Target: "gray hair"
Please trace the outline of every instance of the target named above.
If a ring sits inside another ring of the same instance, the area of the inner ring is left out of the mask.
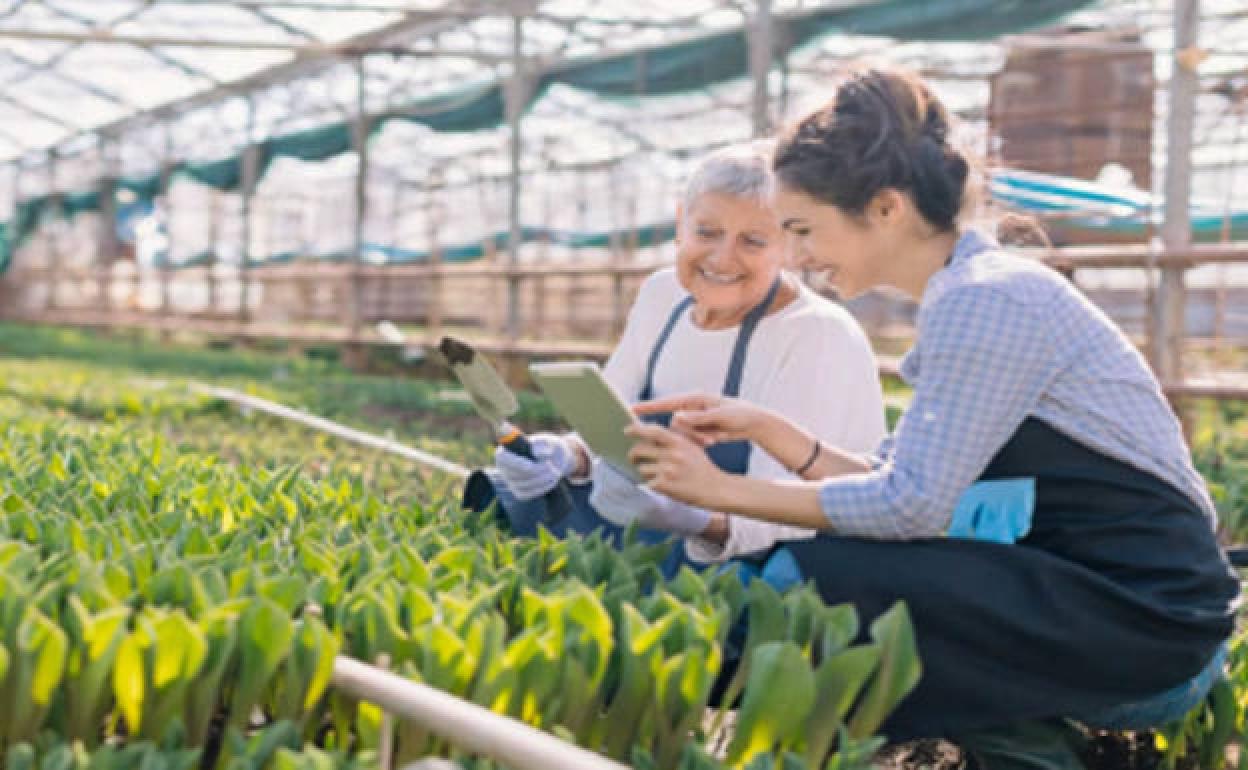
[[[692,169],[686,182],[682,203],[687,211],[699,197],[709,193],[718,193],[765,202],[771,194],[774,184],[771,163],[774,140],[760,139],[720,148],[702,157]]]

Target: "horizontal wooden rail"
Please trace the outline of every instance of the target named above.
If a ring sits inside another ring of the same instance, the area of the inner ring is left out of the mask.
[[[626,766],[520,722],[423,684],[411,681],[347,657],[340,656],[335,659],[332,683],[335,688],[357,698],[374,703],[386,711],[414,723],[444,738],[459,748],[497,761],[514,770],[630,770]]]
[[[1018,252],[1059,268],[1097,269],[1102,268],[1192,267],[1218,263],[1248,263],[1248,242],[1195,244],[1180,250],[1156,249],[1146,244],[1122,244],[1049,248],[1021,248]],[[648,261],[644,262],[555,263],[545,262],[514,265],[486,262],[379,265],[361,264],[357,274],[367,277],[419,278],[434,275],[491,278],[525,278],[575,276],[604,276],[643,277],[671,263]],[[319,262],[311,260],[267,265],[253,265],[248,271],[252,280],[323,279],[346,276],[356,271],[357,266],[347,262]],[[118,278],[133,277],[133,268],[126,274],[116,274],[111,267],[30,265],[14,267],[13,277],[104,278],[111,275]],[[144,270],[143,274],[193,277],[206,274],[209,268],[204,265],[174,270]],[[237,265],[217,265],[214,270],[227,276],[237,272]]]
[[[147,313],[55,310],[41,312],[36,315],[7,318],[20,322],[103,328],[132,328],[171,331],[181,331],[240,338],[289,340],[295,342],[387,346],[392,345],[367,327],[354,336],[346,327],[255,322],[245,323],[227,320],[180,318],[162,318]],[[537,358],[582,358],[604,362],[615,346],[606,342],[564,340],[508,340],[503,338],[468,335],[464,339],[481,352],[492,355]],[[1223,382],[1203,380],[1164,384],[1165,393],[1174,398],[1207,398],[1233,400],[1248,400],[1248,377],[1240,382]],[[899,376],[900,358],[877,355],[880,375],[892,377]]]

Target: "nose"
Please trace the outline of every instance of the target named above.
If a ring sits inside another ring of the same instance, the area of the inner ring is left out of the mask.
[[[730,263],[733,257],[733,244],[727,239],[720,239],[708,252],[705,260],[713,266],[720,266]]]

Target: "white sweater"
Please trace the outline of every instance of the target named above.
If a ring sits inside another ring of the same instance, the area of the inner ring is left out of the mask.
[[[782,414],[814,433],[824,443],[857,453],[873,452],[885,435],[884,407],[874,356],[864,332],[846,310],[802,286],[798,297],[782,309],[763,318],[756,329],[747,352],[739,397]],[[739,328],[706,331],[693,324],[691,307],[676,324],[656,365],[653,383],[654,398],[693,392],[721,393]],[[672,267],[657,271],[643,283],[619,343],[605,367],[605,377],[626,399],[639,400],[652,348],[676,304],[686,295]],[[721,546],[697,537],[686,540],[688,556],[703,563],[766,550],[780,540],[805,539],[813,534],[810,530],[769,523],[743,517],[730,517],[730,538]],[[790,472],[764,451],[754,446],[747,471],[750,476],[771,479],[795,478]]]

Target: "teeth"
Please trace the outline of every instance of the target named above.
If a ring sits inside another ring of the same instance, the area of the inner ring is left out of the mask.
[[[700,275],[707,280],[714,283],[725,284],[730,284],[739,280],[743,277],[739,274],[726,275],[710,272],[704,269],[700,269]]]

